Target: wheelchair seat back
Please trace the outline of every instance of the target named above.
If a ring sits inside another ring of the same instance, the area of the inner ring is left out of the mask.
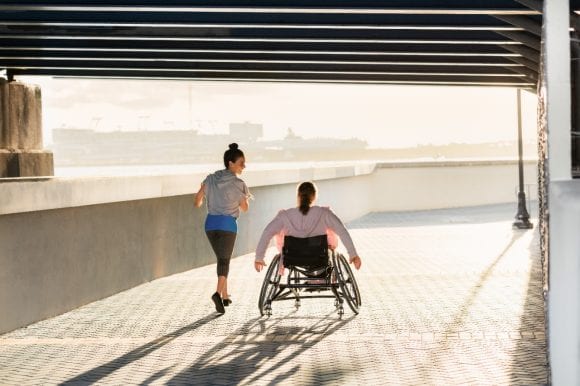
[[[329,265],[328,244],[327,235],[321,235],[304,238],[300,238],[291,236],[285,236],[282,252],[284,259],[284,266],[290,266],[315,267],[325,267]]]

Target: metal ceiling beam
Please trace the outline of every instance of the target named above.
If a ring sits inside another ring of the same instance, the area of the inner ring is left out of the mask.
[[[522,9],[521,5],[514,1],[498,0],[473,1],[457,0],[449,0],[428,2],[424,0],[360,0],[356,1],[348,0],[194,0],[75,0],[3,0],[3,5],[30,6],[117,6],[129,7],[146,6],[153,7],[157,6],[178,7],[195,5],[200,6],[214,6],[225,7],[229,6],[252,7],[280,6],[315,7],[322,4],[326,7],[385,8],[424,8],[428,6],[441,9],[467,8],[480,9]]]
[[[102,51],[90,49],[82,50],[74,48],[70,50],[60,50],[48,48],[26,49],[19,49],[0,47],[0,57],[7,59],[40,59],[44,60],[69,59],[80,59],[96,61],[121,60],[137,61],[141,60],[180,61],[184,62],[193,61],[252,62],[256,61],[275,62],[354,63],[366,64],[379,63],[398,65],[413,63],[420,65],[431,65],[436,64],[460,66],[512,66],[527,65],[512,59],[522,58],[518,56],[449,56],[437,54],[421,55],[410,53],[405,54],[385,52],[367,55],[341,54],[298,53],[286,54],[274,51],[265,53],[224,52],[209,52],[139,51]]]
[[[432,41],[436,42],[441,41],[450,44],[468,42],[472,44],[508,44],[513,41],[532,46],[534,38],[524,32],[498,30],[494,31],[463,30],[459,32],[446,30],[396,30],[364,29],[326,29],[282,28],[268,29],[234,28],[217,29],[149,28],[133,27],[127,28],[49,27],[51,26],[20,27],[16,30],[9,26],[0,26],[0,34],[12,36],[17,32],[20,38],[35,38],[57,36],[67,36],[74,39],[93,39],[140,40],[162,40],[171,41],[178,40],[195,41],[199,40],[234,41],[254,40],[265,41],[288,40],[292,41],[307,40],[321,41],[325,40],[363,42],[423,42],[427,44]]]
[[[467,15],[535,15],[539,12],[525,7],[468,7],[463,3],[461,7],[441,6],[437,7],[413,6],[402,4],[398,6],[387,6],[383,3],[379,6],[365,7],[365,2],[337,2],[333,6],[330,1],[317,3],[313,2],[301,5],[299,1],[286,2],[282,1],[270,2],[262,6],[257,4],[266,2],[251,1],[248,5],[241,1],[235,2],[228,2],[214,1],[206,2],[198,1],[195,5],[167,6],[163,5],[149,6],[138,5],[132,6],[105,5],[91,6],[86,4],[80,5],[8,5],[4,4],[0,5],[0,12],[84,12],[88,13],[107,12],[131,13],[135,12],[168,13],[250,13],[254,14],[273,13],[308,14],[395,14],[418,15],[439,15],[444,14]]]
[[[333,74],[311,73],[280,73],[246,72],[241,73],[225,72],[175,71],[174,70],[161,72],[148,70],[141,71],[122,69],[97,69],[93,68],[73,69],[56,68],[52,69],[30,69],[9,69],[15,75],[87,76],[108,77],[133,77],[148,78],[152,77],[161,78],[179,78],[211,80],[230,80],[234,79],[247,80],[266,80],[277,81],[283,79],[294,81],[340,81],[373,83],[374,82],[397,82],[402,83],[423,82],[437,82],[444,83],[455,82],[503,85],[533,86],[534,84],[521,76],[489,76],[485,77],[464,75],[425,75],[421,76],[402,74],[398,75],[388,74],[349,74],[341,73]]]
[[[423,76],[421,75],[472,76],[486,77],[491,76],[514,76],[512,70],[505,67],[473,66],[454,66],[437,64],[429,65],[403,64],[374,64],[346,63],[288,63],[266,62],[166,62],[154,60],[150,61],[103,61],[81,60],[66,60],[58,59],[49,61],[45,60],[20,60],[0,58],[0,67],[25,69],[30,68],[45,69],[79,69],[86,68],[108,70],[124,69],[138,71],[144,70],[198,72],[260,72],[283,73],[321,73],[332,74],[337,73],[397,75],[397,74]]]
[[[367,43],[355,40],[346,42],[290,41],[228,41],[144,40],[139,40],[91,39],[69,38],[65,36],[58,37],[54,36],[50,37],[37,36],[33,38],[23,38],[18,35],[0,35],[0,47],[41,47],[62,49],[73,48],[84,48],[120,50],[158,50],[162,51],[175,50],[180,50],[188,52],[267,52],[290,53],[339,53],[362,54],[398,53],[402,55],[408,52],[435,55],[443,54],[460,55],[494,55],[501,56],[514,50],[506,50],[511,47],[520,47],[525,51],[536,52],[518,44],[501,45],[485,44],[467,44],[463,43],[451,44],[436,44],[432,42],[428,44],[412,43],[383,43],[379,42]]]
[[[513,71],[513,72],[518,74],[525,75],[529,80],[535,82],[533,83],[537,83],[539,76],[538,77],[538,72],[531,70],[525,67],[521,66],[522,67],[506,67],[506,70]]]
[[[521,4],[527,7],[532,10],[534,10],[538,12],[543,12],[543,2],[540,0],[515,0],[516,2]]]
[[[501,35],[505,37],[513,40],[514,42],[518,42],[524,45],[537,51],[540,51],[541,43],[540,39],[533,36],[527,33],[518,32],[504,31],[495,31],[496,34]]]
[[[184,34],[191,34],[193,30],[202,30],[207,33],[213,30],[217,31],[243,29],[265,30],[270,29],[277,30],[281,29],[286,30],[379,30],[402,31],[449,31],[453,32],[486,31],[524,31],[526,28],[516,25],[462,25],[458,24],[446,25],[393,24],[389,25],[381,24],[352,24],[274,23],[188,23],[134,22],[50,22],[42,20],[33,22],[27,21],[5,21],[0,17],[2,31],[7,33],[30,31],[34,33],[41,33],[41,28],[52,33],[57,33],[61,31],[100,29],[107,32],[112,31],[121,31],[128,29],[135,34],[144,33],[162,33],[166,30],[174,31],[179,29]],[[511,16],[497,16],[497,18],[511,19]]]
[[[542,30],[541,24],[527,17],[523,16],[507,16],[497,15],[496,18],[510,24],[510,25],[518,27],[523,29],[529,33],[537,36],[541,36],[541,28]]]
[[[521,64],[527,68],[537,73],[539,72],[539,64],[523,57],[513,56],[515,57],[506,57],[506,60],[509,60],[515,63]]]
[[[80,23],[89,23],[97,25],[120,26],[144,24],[150,26],[174,25],[175,27],[192,28],[215,25],[219,26],[250,25],[258,27],[262,25],[333,26],[342,26],[346,27],[359,25],[380,27],[384,26],[398,28],[441,28],[468,27],[480,29],[492,29],[507,26],[503,22],[489,15],[454,15],[450,14],[432,15],[413,15],[399,14],[395,15],[323,14],[254,14],[232,13],[224,14],[199,12],[201,13],[125,13],[41,12],[0,12],[0,24],[15,23],[26,23],[30,24],[41,23],[57,23],[74,25]],[[528,17],[533,20],[539,22],[541,17],[537,15]]]
[[[531,61],[535,63],[540,63],[540,52],[537,50],[529,48],[530,47],[511,45],[505,45],[501,47],[510,52],[521,55],[522,57]]]

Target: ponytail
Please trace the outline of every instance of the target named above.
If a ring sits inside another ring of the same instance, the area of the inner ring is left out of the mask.
[[[310,207],[316,196],[316,189],[315,185],[311,182],[304,182],[299,185],[298,189],[299,209],[302,214],[305,215],[309,212]]]

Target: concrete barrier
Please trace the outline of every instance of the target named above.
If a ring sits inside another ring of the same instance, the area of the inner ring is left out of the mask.
[[[512,202],[517,202],[518,180],[518,171],[517,164],[513,161],[469,161],[457,162],[446,161],[442,162],[408,162],[386,163],[380,164],[374,174],[373,186],[379,194],[375,194],[374,211],[393,211],[418,210],[460,207]],[[525,161],[524,166],[525,185],[527,198],[531,200],[537,200],[537,161]]]
[[[67,311],[151,280],[216,262],[203,230],[205,210],[193,208],[193,196],[204,176],[196,175],[66,179],[24,179],[0,180],[0,323],[0,334]],[[517,180],[517,168],[515,162],[498,164],[488,163],[476,164],[431,165],[419,164],[381,164],[375,170],[375,164],[359,164],[347,167],[308,168],[271,172],[249,172],[243,176],[255,196],[250,212],[241,216],[235,255],[249,253],[254,249],[262,229],[279,209],[294,206],[296,182],[315,179],[320,190],[318,204],[331,207],[346,222],[372,211],[421,209],[515,201],[513,190]]]

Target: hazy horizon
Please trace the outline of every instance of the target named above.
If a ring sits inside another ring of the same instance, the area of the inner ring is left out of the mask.
[[[71,79],[40,77],[19,77],[23,82],[41,85],[43,100],[43,124],[46,142],[51,143],[51,129],[59,127],[93,128],[99,131],[138,130],[194,129],[203,134],[227,134],[229,123],[246,122],[263,124],[264,140],[282,139],[290,127],[296,135],[306,138],[324,137],[343,138],[358,138],[366,141],[371,148],[394,148],[460,143],[468,144],[513,141],[517,140],[516,92],[515,88],[369,85],[223,82]],[[524,142],[536,141],[536,96],[525,90],[522,94],[522,112]]]

